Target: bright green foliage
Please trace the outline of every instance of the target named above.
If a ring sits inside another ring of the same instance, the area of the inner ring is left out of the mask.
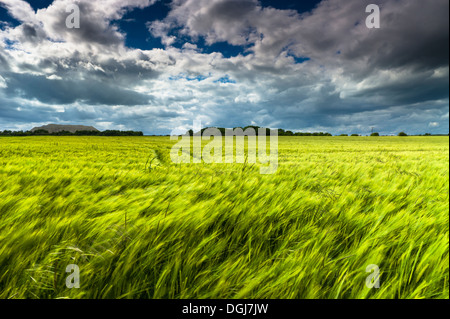
[[[279,167],[275,175],[261,175],[257,164],[172,164],[169,156],[172,140],[160,137],[13,137],[0,139],[0,298],[449,298],[449,141],[447,137],[280,137]],[[379,265],[381,273],[380,289],[368,289],[365,284],[366,267],[371,264]],[[65,284],[66,268],[70,263],[80,266],[80,289],[68,289]]]

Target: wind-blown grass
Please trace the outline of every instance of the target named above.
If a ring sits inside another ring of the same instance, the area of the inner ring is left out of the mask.
[[[32,137],[28,138],[0,138],[0,298],[449,298],[449,146],[447,137],[365,138],[315,137],[280,138],[279,167],[275,175],[261,175],[257,165],[243,168],[245,164],[171,164],[169,153],[173,142],[169,138],[143,137]],[[365,284],[366,267],[371,264],[378,265],[381,273],[379,289],[368,289]],[[68,289],[65,284],[68,264],[78,264],[80,272],[80,289]]]

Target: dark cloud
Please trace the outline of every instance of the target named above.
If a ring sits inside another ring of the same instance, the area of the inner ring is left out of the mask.
[[[37,32],[35,28],[33,26],[25,24],[24,26],[23,24],[23,32],[25,36],[25,37],[29,38],[33,38],[37,37]]]
[[[0,96],[0,124],[6,128],[11,127],[11,123],[17,124],[21,124],[51,121],[56,119],[55,115],[55,111],[53,108],[46,106],[32,107],[26,103],[22,103],[7,99]]]
[[[67,13],[65,6],[51,7],[51,11],[53,19],[49,20],[47,27],[54,34],[58,34],[60,38],[72,38],[72,40],[81,44],[94,44],[104,46],[105,48],[118,47],[123,41],[123,35],[118,32],[118,28],[109,22],[98,10],[94,3],[88,2],[79,2],[78,6],[80,10],[80,28],[66,28],[66,20],[71,12]]]
[[[381,13],[382,28],[356,35],[350,39],[345,39],[345,36],[336,37],[334,47],[341,47],[341,57],[349,61],[362,60],[366,61],[365,70],[372,71],[381,69],[386,70],[401,68],[412,68],[418,71],[428,70],[449,65],[449,2],[442,0],[432,1],[403,1],[397,2],[383,1]]]
[[[89,79],[78,81],[71,81],[70,79],[58,80],[51,80],[41,76],[35,76],[27,74],[18,74],[10,73],[5,75],[8,80],[8,86],[5,90],[7,96],[12,97],[19,97],[32,100],[35,99],[43,103],[64,105],[76,102],[80,102],[91,105],[121,105],[128,106],[149,104],[149,96],[115,86],[114,83],[107,83]]]
[[[448,99],[449,95],[449,78],[435,78],[422,76],[409,80],[409,79],[402,82],[397,82],[385,85],[381,85],[375,88],[371,88],[366,90],[362,90],[353,95],[353,97],[366,98],[370,98],[377,97],[382,100],[384,105],[392,106],[393,105],[401,105],[414,104],[437,100]],[[377,107],[383,106],[378,104]]]

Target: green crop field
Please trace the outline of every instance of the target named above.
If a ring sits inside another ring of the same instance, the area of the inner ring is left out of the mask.
[[[163,137],[12,137],[0,139],[0,298],[274,298],[449,298],[449,139],[443,137],[279,137],[279,170],[273,175],[261,175],[257,164],[172,164],[169,153],[174,141]],[[70,263],[80,267],[80,288],[67,289],[67,267]],[[378,265],[380,273],[380,287],[371,289],[366,286],[368,265]]]

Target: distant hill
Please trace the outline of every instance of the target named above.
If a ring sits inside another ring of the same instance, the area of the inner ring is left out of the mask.
[[[31,132],[34,132],[40,130],[44,130],[51,134],[54,133],[64,132],[69,132],[74,133],[78,131],[88,131],[101,132],[95,128],[95,127],[90,126],[76,125],[63,125],[51,124],[40,127],[36,127],[31,130]]]

